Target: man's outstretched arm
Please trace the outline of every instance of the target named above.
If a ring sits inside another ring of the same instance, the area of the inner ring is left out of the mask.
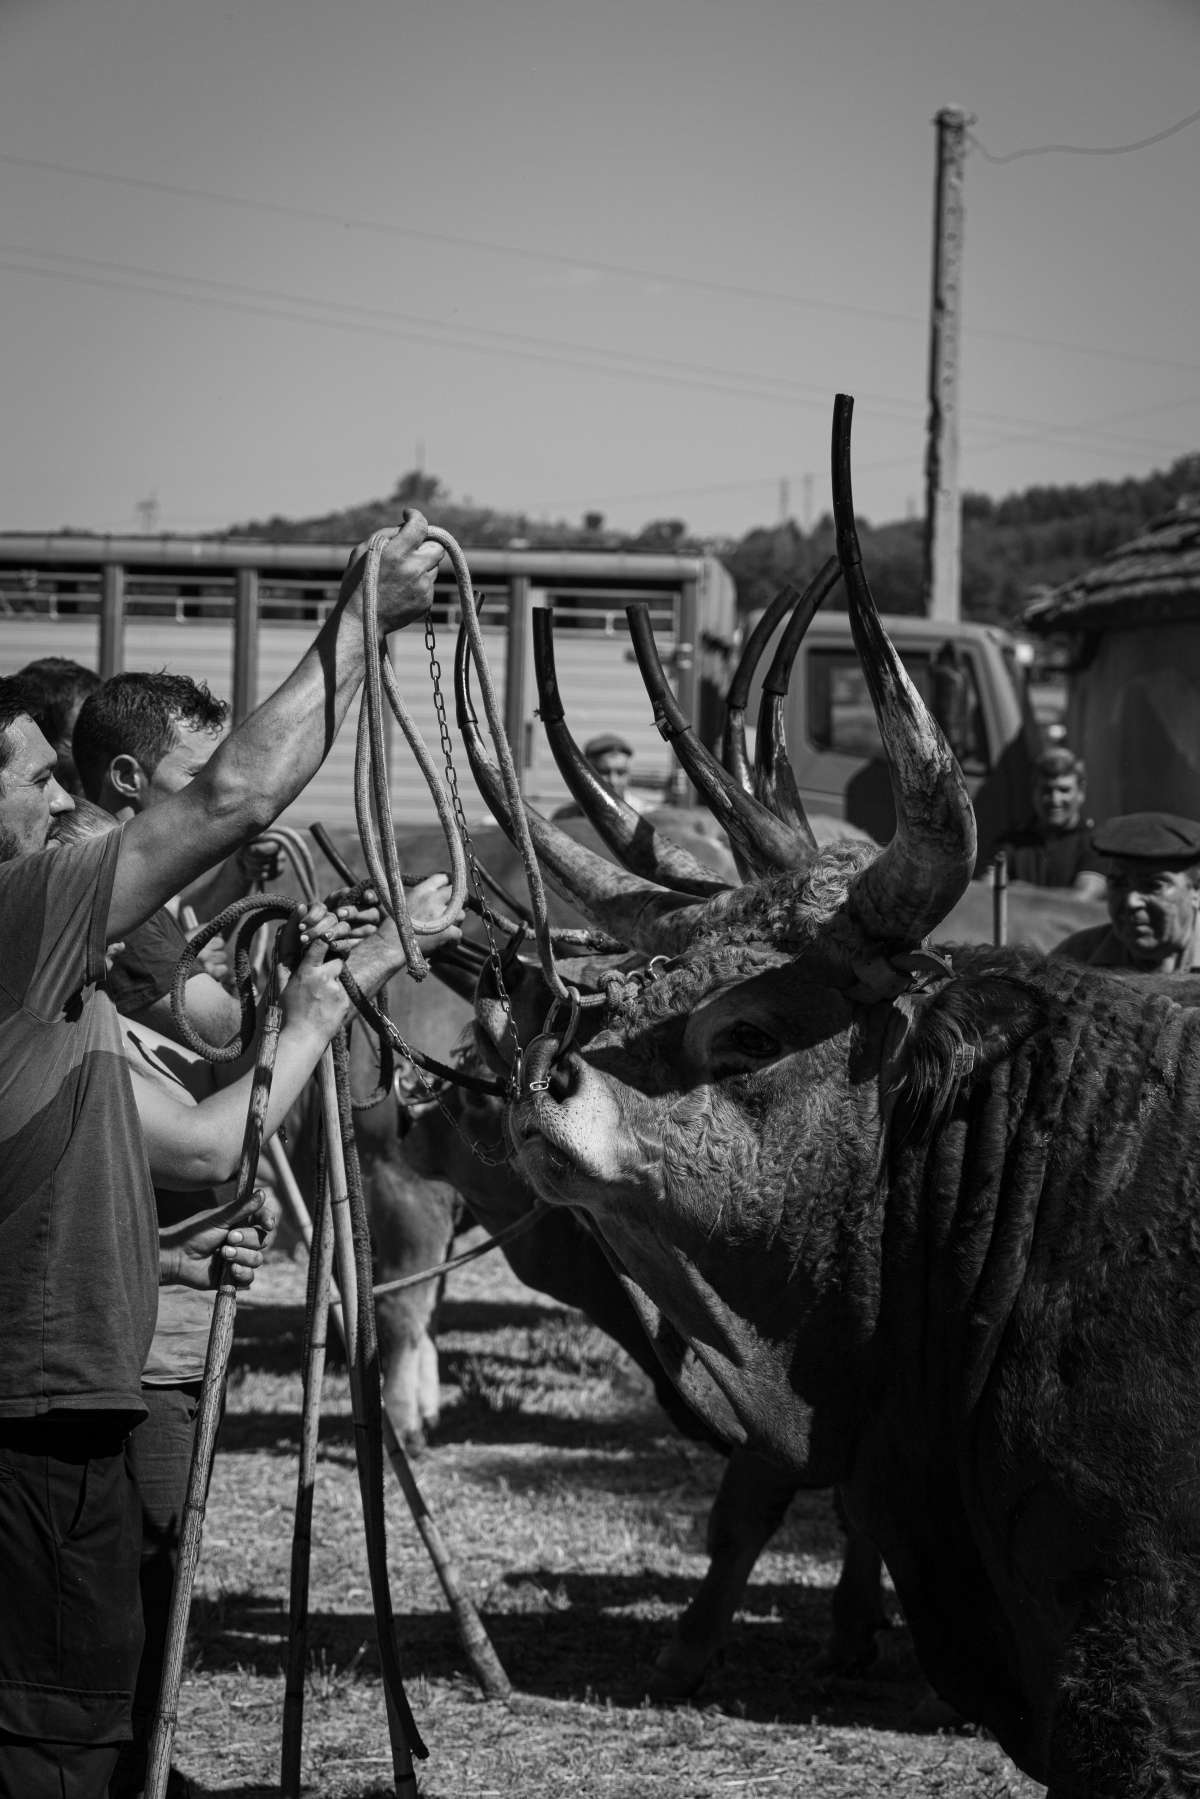
[[[365,554],[360,548],[351,560],[333,613],[288,679],[220,745],[202,771],[179,793],[134,817],[125,827],[107,922],[109,939],[119,938],[166,900],[272,822],[303,790],[325,759],[363,677],[362,582]],[[442,549],[426,537],[426,522],[420,513],[410,513],[398,535],[384,547],[378,583],[378,624],[381,635],[423,616],[429,607]]]

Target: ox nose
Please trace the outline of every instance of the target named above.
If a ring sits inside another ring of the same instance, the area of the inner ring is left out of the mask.
[[[524,1056],[526,1085],[531,1094],[548,1094],[556,1100],[561,1101],[569,1097],[576,1084],[575,1057],[571,1054],[561,1056],[559,1036],[545,1032],[528,1045]]]

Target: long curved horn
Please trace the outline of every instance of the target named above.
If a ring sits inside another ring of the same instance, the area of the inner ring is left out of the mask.
[[[889,766],[897,822],[895,835],[876,860],[854,876],[845,904],[871,938],[889,945],[915,946],[942,921],[970,883],[976,859],[976,823],[961,770],[884,631],[863,568],[854,512],[850,467],[852,397],[839,394],[835,400],[832,441],[833,502],[838,555],[847,589],[849,611],[856,648],[867,681]]]
[[[556,762],[571,793],[599,835],[628,870],[672,890],[697,897],[708,897],[724,890],[726,883],[654,827],[601,780],[578,746],[567,725],[556,673],[553,634],[553,608],[533,609],[533,650],[541,721]]]
[[[779,820],[750,795],[745,794],[737,781],[701,743],[669,686],[655,644],[647,606],[641,603],[626,607],[631,636],[644,683],[653,706],[656,726],[694,783],[709,809],[726,830],[739,865],[754,875],[806,871],[814,855],[810,844]]]
[[[788,756],[785,716],[785,706],[795,658],[814,615],[842,576],[836,556],[828,558],[797,600],[790,620],[780,640],[762,688],[756,737],[754,783],[755,795],[782,820],[806,838],[815,850],[816,844]]]
[[[573,905],[602,930],[647,953],[679,953],[690,940],[703,904],[666,891],[655,883],[640,880],[575,841],[526,803],[525,807],[530,833],[545,877],[564,900]],[[464,629],[460,628],[454,670],[457,721],[475,781],[490,811],[510,841],[516,842],[500,774],[487,751],[471,699],[468,646]]]
[[[754,782],[745,736],[745,715],[753,676],[772,635],[797,597],[797,589],[789,583],[777,593],[759,619],[746,643],[726,696],[722,746],[722,760],[725,768],[739,783],[746,794],[754,795]]]

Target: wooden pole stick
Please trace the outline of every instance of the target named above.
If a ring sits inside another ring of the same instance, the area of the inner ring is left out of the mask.
[[[449,1551],[412,1470],[411,1463],[385,1411],[383,1418],[384,1450],[403,1493],[442,1588],[470,1666],[484,1696],[491,1701],[505,1701],[511,1696],[512,1686],[475,1605],[463,1587],[459,1570]],[[300,1236],[311,1252],[313,1231],[300,1189],[282,1146],[273,1138],[269,1146],[283,1196]],[[332,1300],[335,1329],[344,1337],[344,1325],[338,1300]]]
[[[418,1799],[412,1753],[426,1753],[406,1699],[399,1670],[386,1570],[386,1543],[380,1539],[379,1524],[369,1472],[371,1453],[359,1317],[358,1269],[351,1216],[345,1145],[338,1101],[333,1049],[323,1052],[319,1073],[333,1227],[334,1261],[343,1304],[344,1333],[355,1430],[355,1443],[366,1547],[392,1757],[394,1788],[397,1799]],[[369,1289],[365,1304],[372,1304]]]
[[[237,1293],[230,1270],[225,1268],[217,1294],[196,1421],[176,1570],[173,1584],[159,1695],[150,1740],[143,1799],[164,1799],[178,1714],[178,1704],[191,1599],[199,1560],[205,1512],[235,1328]],[[278,962],[272,964],[237,1178],[236,1201],[239,1207],[248,1202],[253,1189],[282,1018],[280,969]]]
[[[1007,856],[1004,849],[1000,849],[992,859],[993,935],[993,941],[996,946],[1004,946],[1007,942]]]
[[[304,1696],[307,1656],[313,1502],[330,1300],[333,1253],[333,1235],[328,1184],[323,1180],[324,1191],[320,1201],[315,1234],[310,1227],[310,1251],[304,1367],[304,1394],[296,1506],[292,1548],[289,1627],[281,1753],[281,1799],[300,1799]]]

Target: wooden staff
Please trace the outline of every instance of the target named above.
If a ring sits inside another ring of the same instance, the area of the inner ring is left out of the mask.
[[[281,1790],[283,1799],[299,1799],[301,1784],[301,1759],[305,1678],[307,1659],[312,1515],[333,1260],[333,1236],[328,1185],[323,1169],[315,1234],[309,1226],[310,1249],[304,1365],[304,1393],[296,1507],[292,1546],[289,1628],[281,1752]]]
[[[461,1576],[413,1472],[412,1465],[384,1409],[382,1420],[384,1451],[401,1488],[441,1586],[471,1668],[485,1699],[503,1702],[511,1696],[511,1684],[474,1603],[464,1589]],[[310,1254],[315,1253],[313,1228],[298,1183],[282,1146],[275,1137],[268,1146],[283,1197],[295,1225]],[[331,1301],[335,1328],[344,1341],[344,1326],[339,1301]]]
[[[199,1558],[205,1511],[234,1333],[237,1297],[231,1269],[225,1266],[217,1294],[196,1421],[191,1461],[169,1617],[160,1688],[149,1747],[144,1799],[164,1799],[178,1715],[178,1704],[190,1605]],[[263,1013],[262,1029],[237,1178],[236,1201],[239,1208],[250,1200],[259,1156],[282,1017],[281,965],[277,953],[272,962]]]
[[[370,1249],[366,1244],[366,1278],[360,1280],[363,1248],[350,1207],[362,1195],[352,1193],[348,1173],[358,1173],[348,1095],[343,1113],[339,1102],[339,1081],[332,1047],[322,1054],[319,1076],[333,1224],[334,1258],[342,1305],[368,1568],[392,1756],[394,1787],[397,1799],[418,1799],[412,1756],[425,1759],[427,1752],[408,1703],[399,1664],[386,1561],[386,1545],[382,1499],[381,1408],[377,1353],[373,1361],[373,1387],[366,1380],[373,1353],[373,1303],[370,1288]],[[338,1037],[337,1050],[343,1071],[347,1056],[345,1036]]]
[[[999,849],[992,860],[993,938],[994,946],[1005,946],[1007,942],[1007,858],[1005,849]]]

